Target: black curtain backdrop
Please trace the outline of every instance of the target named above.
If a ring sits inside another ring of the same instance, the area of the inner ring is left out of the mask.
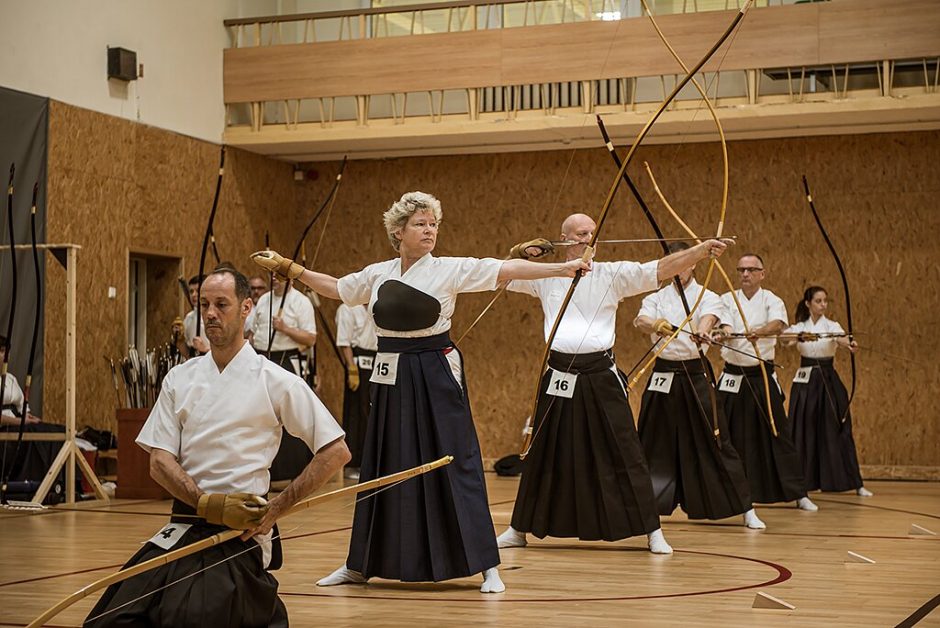
[[[46,231],[46,193],[49,99],[0,87],[0,176],[3,185],[1,241],[5,246],[10,243],[7,210],[7,184],[11,164],[16,163],[13,210],[15,243],[30,244],[30,213],[33,187],[38,181],[39,187],[37,201],[37,242],[44,243]],[[35,270],[31,250],[19,250],[17,254],[17,300],[10,354],[10,371],[24,387],[31,340],[36,319],[37,305]],[[12,265],[9,250],[0,250],[0,334],[6,333],[11,308],[12,286]],[[43,383],[43,333],[44,305],[39,320],[39,333],[34,364],[30,403],[33,414],[42,416]],[[40,250],[40,285],[44,295],[46,254]]]

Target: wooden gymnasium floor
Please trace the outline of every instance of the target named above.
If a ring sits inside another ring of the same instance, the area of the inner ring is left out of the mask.
[[[847,494],[813,494],[821,510],[810,514],[788,506],[761,507],[758,511],[769,530],[748,531],[735,520],[694,524],[678,514],[664,520],[664,532],[677,553],[658,557],[645,551],[645,539],[637,538],[613,544],[564,540],[533,541],[527,549],[503,550],[502,576],[509,590],[502,595],[481,595],[477,577],[433,585],[375,581],[365,586],[318,588],[313,583],[344,561],[352,512],[348,504],[329,504],[283,521],[286,564],[277,574],[293,626],[439,626],[443,625],[556,626],[634,625],[645,626],[893,626],[908,620],[907,625],[940,626],[940,609],[930,612],[940,599],[940,536],[910,535],[911,523],[940,533],[940,483],[869,482],[876,497],[866,499]],[[103,512],[50,510],[40,514],[0,513],[0,626],[22,626],[64,596],[118,568],[164,522],[169,502],[117,500]],[[507,526],[518,481],[488,474],[492,512],[498,532]],[[51,625],[79,627],[97,594],[64,611]],[[751,609],[756,592],[764,592],[796,606],[795,611]],[[849,550],[870,557],[876,564],[846,563]]]

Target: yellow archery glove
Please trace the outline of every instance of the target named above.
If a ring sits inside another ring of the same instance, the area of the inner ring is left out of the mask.
[[[653,322],[653,331],[657,334],[661,336],[666,336],[672,334],[675,329],[673,325],[663,318],[659,318]]]
[[[275,273],[281,277],[287,279],[295,279],[301,275],[305,269],[302,265],[296,263],[292,260],[285,258],[273,250],[265,250],[256,252],[251,255],[251,259],[258,265],[267,270]]]
[[[347,372],[347,380],[348,386],[351,391],[356,391],[360,384],[359,370],[355,362],[351,362],[348,367]]]
[[[218,494],[203,493],[199,498],[197,506],[197,515],[212,524],[223,525],[235,530],[247,530],[258,526],[268,509],[267,501],[256,495],[246,493]]]
[[[509,257],[513,259],[525,259],[538,258],[554,252],[554,247],[552,243],[546,239],[542,238],[532,240],[514,245],[510,251]],[[531,248],[538,249],[533,253],[527,250]]]

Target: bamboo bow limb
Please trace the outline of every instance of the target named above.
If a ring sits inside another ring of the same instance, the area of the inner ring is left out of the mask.
[[[27,628],[33,628],[41,626],[70,606],[104,587],[124,581],[131,577],[170,563],[208,548],[233,539],[243,534],[244,530],[226,530],[210,537],[109,575],[85,586],[53,606],[28,624]],[[435,461],[356,485],[343,488],[305,499],[294,505],[282,518],[296,513],[311,507],[347,496],[382,487],[409,479],[446,465],[453,461],[453,456],[445,456]]]

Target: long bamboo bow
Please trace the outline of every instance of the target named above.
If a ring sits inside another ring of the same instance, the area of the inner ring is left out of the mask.
[[[326,221],[328,222],[342,179],[347,163],[347,157],[344,156],[341,166],[335,178],[333,186],[317,211],[306,226],[297,242],[291,260],[297,260],[308,234],[325,210],[327,211]],[[292,280],[288,279],[278,309],[277,316],[281,317],[285,306],[287,295],[292,286]],[[268,341],[267,353],[270,358],[271,347],[276,334],[272,319],[270,323],[270,331]],[[322,235],[314,255],[314,263],[322,242]],[[272,293],[272,304],[273,302],[273,291]],[[324,234],[326,226],[324,226]]]
[[[2,405],[5,392],[11,350],[10,339],[12,337],[17,300],[17,270],[13,211],[15,163],[11,164],[7,192],[7,208],[11,262],[11,290],[10,309],[3,349],[5,349],[2,362],[0,366],[0,405]],[[5,488],[7,484],[8,474],[5,465],[6,460],[4,456],[3,467],[0,473],[0,500],[4,499]],[[20,431],[20,439],[25,426],[25,415],[21,418]],[[11,464],[15,464],[15,456],[14,458]],[[19,447],[18,440],[17,451]]]
[[[42,308],[42,287],[36,230],[36,212],[39,183],[35,182],[33,189],[30,220],[31,226],[31,251],[34,264],[36,299],[36,307],[34,313],[34,319],[26,372],[24,380],[23,393],[23,402],[16,446],[14,450],[13,463],[18,459],[23,440],[26,424],[29,414],[29,404],[37,343],[39,333]],[[8,481],[10,477],[4,477],[4,484]]]
[[[706,91],[694,77],[690,81],[701,96],[716,127],[719,137],[722,150],[723,170],[723,181],[722,204],[718,230],[719,235],[724,224],[729,185],[729,163],[726,139],[722,124]],[[709,264],[709,271],[703,284],[699,299],[704,295],[712,275],[711,272],[715,267],[726,284],[741,318],[745,330],[749,333],[750,329],[746,316],[737,297],[734,286],[721,264],[714,258]],[[769,377],[756,340],[751,339],[751,344],[760,367],[765,390],[765,400],[768,420],[772,433],[776,436],[777,432],[772,410],[772,406],[769,389]],[[645,0],[641,1],[658,36],[675,60],[684,71],[688,72],[687,66],[663,33]],[[667,200],[658,185],[648,164],[646,168],[656,192],[666,208],[688,234],[700,242],[698,237],[678,215]],[[676,336],[676,331],[640,371],[641,375],[655,359]],[[631,386],[637,381],[638,377],[631,380]]]
[[[124,581],[134,576],[170,563],[208,548],[228,541],[243,534],[244,530],[226,530],[210,537],[106,576],[80,589],[54,605],[28,624],[28,628],[41,626],[70,606],[104,587]],[[339,489],[302,500],[285,513],[282,518],[295,514],[305,509],[347,496],[397,483],[423,474],[448,464],[453,460],[453,456],[445,456],[435,461],[359,484]]]
[[[600,236],[601,231],[623,177],[638,149],[654,124],[686,85],[728,39],[742,19],[753,0],[747,0],[724,32],[695,66],[684,78],[677,82],[672,91],[660,105],[644,126],[629,149],[614,180],[611,185],[604,203],[589,245],[592,249]],[[551,347],[561,322],[568,307],[581,276],[579,272],[574,277],[565,297],[547,340],[538,371],[531,417],[536,418],[542,376],[546,369]],[[527,428],[520,457],[524,458],[528,453],[534,436],[532,427]],[[718,237],[722,233],[719,226]],[[698,302],[691,310],[698,306]]]
[[[198,279],[198,287],[197,296],[195,338],[199,338],[201,331],[201,290],[204,279],[204,275],[207,252],[211,241],[214,243],[214,231],[213,226],[217,212],[224,173],[224,168],[226,151],[226,147],[223,145],[220,150],[220,162],[216,187],[213,202],[204,236],[200,257]]]
[[[704,415],[704,408],[699,408],[707,425],[709,426],[720,450],[721,444],[716,391],[717,385],[711,365],[705,355],[704,350],[700,344],[696,350],[709,383],[708,391],[710,404],[712,412],[710,422],[708,417]],[[622,177],[644,213],[653,230],[657,240],[661,246],[664,256],[669,254],[669,248],[662,230],[636,186],[625,170]],[[606,146],[613,161],[619,169],[622,164],[600,115],[597,115],[597,122]],[[677,292],[686,315],[691,319],[692,313],[680,278],[677,274],[673,279],[673,284]],[[722,197],[724,207],[727,197],[727,187]],[[690,324],[691,333],[696,333],[695,326]]]
[[[816,223],[835,261],[842,283],[845,296],[846,312],[846,319],[848,331],[848,338],[850,342],[854,341],[854,329],[852,316],[851,301],[847,277],[842,263],[816,209],[806,176],[802,175],[802,181],[807,201]],[[850,352],[851,378],[851,389],[845,411],[839,422],[843,424],[848,416],[850,406],[854,397],[856,389],[856,361],[854,353]]]

